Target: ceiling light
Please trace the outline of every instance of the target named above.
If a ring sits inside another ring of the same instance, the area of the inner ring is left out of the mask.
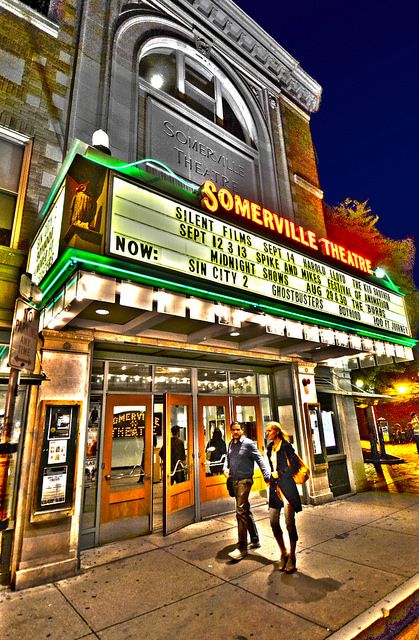
[[[164,82],[164,77],[160,74],[155,74],[151,76],[150,81],[151,84],[154,88],[159,89],[163,86]]]
[[[235,337],[240,336],[240,332],[236,331],[233,331],[228,334],[232,337]]]
[[[101,315],[108,315],[110,313],[109,310],[103,309],[97,309],[96,312],[96,314]]]

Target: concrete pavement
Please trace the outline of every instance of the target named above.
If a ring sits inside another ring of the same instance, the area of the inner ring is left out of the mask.
[[[82,552],[80,576],[20,592],[0,591],[0,636],[3,640],[15,638],[29,639],[74,640],[79,638],[162,640],[177,638],[208,638],[212,640],[289,639],[319,640],[325,638],[336,640],[353,638],[412,594],[418,586],[419,551],[418,536],[419,496],[414,493],[401,493],[378,490],[362,493],[321,506],[306,506],[299,515],[298,572],[288,576],[276,570],[279,553],[269,525],[266,506],[254,509],[262,543],[262,548],[250,551],[247,558],[236,564],[230,562],[227,555],[235,546],[237,533],[234,514],[229,514],[190,526],[165,538],[155,534]]]

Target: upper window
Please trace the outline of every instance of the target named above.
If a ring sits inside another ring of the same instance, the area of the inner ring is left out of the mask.
[[[49,11],[50,0],[21,0],[22,3],[32,8],[38,12],[45,16],[47,16]]]
[[[27,138],[9,131],[0,127],[0,245],[7,246],[16,246],[16,240],[18,233],[18,227],[20,227],[20,213],[23,196],[24,188],[26,184],[26,172],[23,170],[26,164],[29,142]]]
[[[255,146],[256,137],[252,118],[246,104],[232,83],[220,69],[190,46],[170,38],[155,38],[147,43],[143,48],[140,60],[139,71],[140,77],[155,89],[163,92],[179,100],[191,109],[213,123],[221,127],[240,140],[251,146]]]

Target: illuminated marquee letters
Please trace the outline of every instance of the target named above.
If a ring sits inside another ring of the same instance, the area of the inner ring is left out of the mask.
[[[325,255],[365,273],[372,274],[372,268],[371,261],[325,238],[317,238],[314,231],[305,229],[301,226],[296,226],[294,222],[272,211],[237,194],[233,194],[225,187],[218,189],[214,182],[206,180],[201,188],[201,205],[208,211],[215,214],[220,208],[226,212],[233,213],[237,216],[249,220],[254,224],[277,234],[288,238],[315,251],[320,251]]]

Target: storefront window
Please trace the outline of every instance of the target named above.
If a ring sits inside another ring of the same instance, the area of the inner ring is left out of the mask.
[[[160,393],[170,392],[177,393],[187,393],[191,391],[191,372],[189,368],[165,367],[155,367],[154,388],[155,392]]]
[[[95,526],[96,508],[98,456],[99,454],[99,439],[102,409],[102,404],[101,397],[92,397],[90,401],[88,419],[85,464],[85,476],[82,515],[82,529],[86,530]]]
[[[198,370],[198,393],[201,393],[223,395],[227,394],[228,390],[227,379],[227,372],[224,370]]]
[[[269,397],[261,397],[261,406],[263,425],[263,432],[265,435],[265,431],[266,425],[267,423],[273,420],[271,400]]]
[[[235,408],[236,414],[236,420],[241,424],[245,434],[247,437],[257,442],[257,427],[256,414],[255,407],[251,405],[241,405],[237,404]]]
[[[296,426],[294,418],[294,410],[292,405],[283,405],[278,407],[278,418],[280,423],[285,431],[288,435],[291,443],[295,444],[296,440]]]
[[[104,362],[100,361],[94,361],[93,364],[91,376],[91,391],[101,391],[103,388],[104,375],[103,370],[104,366]]]
[[[235,394],[241,395],[250,394],[256,394],[256,377],[254,373],[250,372],[239,372],[232,371],[230,374],[230,393]]]
[[[133,393],[150,392],[152,379],[151,374],[151,367],[146,365],[131,363],[116,363],[112,362],[109,364],[108,387],[108,391],[128,391]]]
[[[259,393],[262,395],[266,395],[270,394],[270,376],[267,374],[259,374],[258,378],[259,380]]]

